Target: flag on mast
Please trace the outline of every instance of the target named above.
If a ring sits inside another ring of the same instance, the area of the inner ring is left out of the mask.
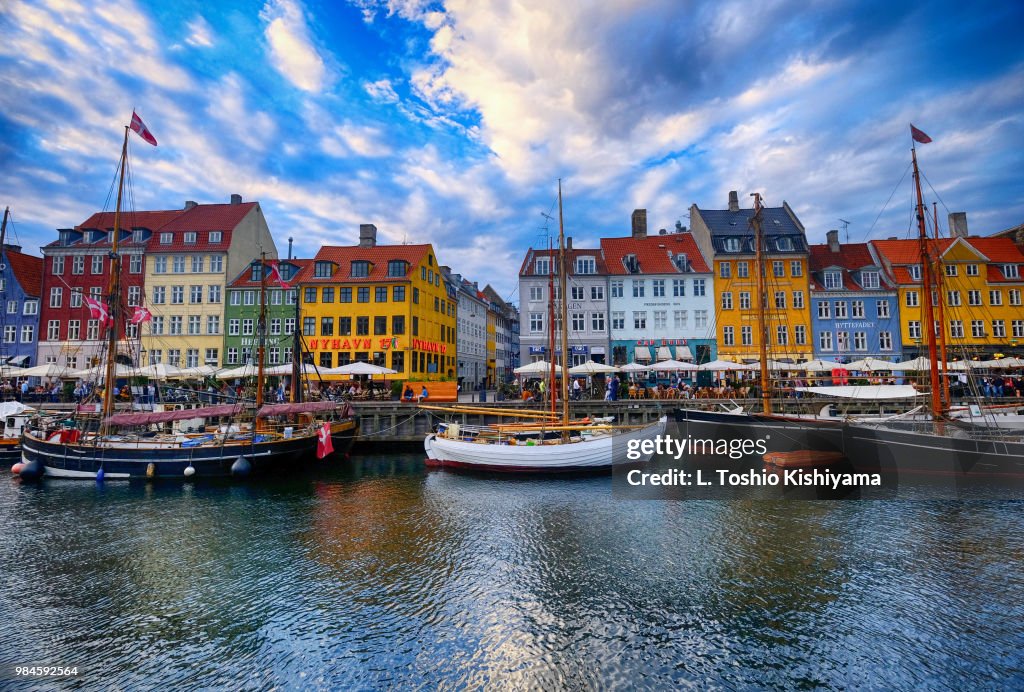
[[[113,326],[113,319],[106,306],[101,301],[85,295],[82,300],[89,309],[90,317],[99,320],[105,326]]]
[[[145,141],[153,146],[157,146],[157,140],[134,110],[133,110],[130,128],[138,134]]]
[[[136,306],[130,321],[132,324],[137,325],[152,319],[152,314],[148,309],[142,306]]]
[[[932,142],[932,139],[925,133],[917,128],[912,124],[910,124],[912,139],[915,141],[923,144]]]
[[[330,422],[324,422],[317,432],[318,439],[317,450],[317,458],[322,459],[334,452],[331,435],[331,427]]]
[[[269,266],[268,279],[277,283],[282,287],[289,290],[291,285],[284,281],[279,269],[278,262],[271,262],[266,265]]]

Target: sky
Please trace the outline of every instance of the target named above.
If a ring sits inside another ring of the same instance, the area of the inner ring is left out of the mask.
[[[360,223],[376,224],[380,243],[432,242],[440,262],[517,302],[517,274],[528,247],[547,247],[547,233],[557,233],[557,186],[562,181],[565,230],[577,247],[596,246],[599,238],[629,235],[632,209],[647,208],[650,231],[689,224],[689,208],[726,209],[730,189],[749,207],[751,192],[760,192],[770,207],[790,203],[814,244],[845,219],[850,242],[911,234],[913,222],[909,122],[930,135],[934,142],[917,146],[928,202],[938,201],[941,229],[949,212],[966,210],[971,233],[986,235],[1024,222],[1024,3],[775,1],[593,0],[560,3],[549,0],[376,0],[171,2],[17,0],[0,4],[0,202],[13,210],[9,236],[31,253],[97,211],[113,209],[112,190],[123,129],[135,108],[159,142],[158,148],[131,137],[130,206],[136,210],[180,208],[186,200],[223,204],[233,192],[260,203],[282,256],[292,236],[297,257],[312,257],[322,244],[355,245]]]

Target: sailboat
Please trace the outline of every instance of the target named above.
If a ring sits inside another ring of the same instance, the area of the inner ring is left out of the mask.
[[[559,305],[561,324],[561,380],[560,384],[561,416],[555,414],[555,359],[550,360],[551,413],[531,412],[512,409],[479,409],[489,414],[533,419],[529,421],[472,428],[454,423],[439,426],[438,430],[427,435],[424,443],[428,466],[525,473],[576,472],[610,471],[615,464],[647,462],[653,453],[643,453],[640,443],[664,434],[668,417],[645,426],[615,426],[604,422],[574,421],[570,419],[568,388],[568,337],[565,327],[567,323],[567,270],[561,188],[559,181],[558,201],[559,207],[558,276],[561,299]],[[467,408],[421,406],[433,410],[442,410],[452,413],[467,413]],[[549,322],[549,338],[553,343],[555,322],[552,318]]]
[[[995,424],[989,425],[966,422],[950,416],[948,392],[944,400],[939,370],[939,353],[935,330],[926,327],[930,382],[930,417],[907,420],[878,422],[850,421],[841,426],[843,450],[856,469],[938,473],[961,481],[981,477],[1024,478],[1024,436],[1001,429]],[[941,279],[941,257],[933,255],[925,224],[925,212],[916,149],[912,144],[912,159],[916,197],[916,210],[923,295],[928,297]],[[934,320],[931,300],[921,300],[923,325],[931,325]],[[932,140],[911,124],[912,141],[926,143]]]
[[[133,479],[241,477],[256,473],[290,470],[315,457],[347,453],[358,432],[358,421],[348,403],[327,401],[263,404],[263,365],[266,328],[266,260],[262,257],[257,384],[255,405],[243,402],[228,403],[176,410],[116,412],[114,394],[116,382],[115,360],[118,325],[126,318],[121,304],[119,238],[127,156],[129,129],[137,129],[125,125],[114,223],[108,289],[102,314],[106,330],[106,354],[103,369],[103,392],[98,415],[40,417],[21,436],[22,455],[21,478],[29,481],[43,476],[73,479]],[[178,422],[178,431],[165,429],[165,423]]]

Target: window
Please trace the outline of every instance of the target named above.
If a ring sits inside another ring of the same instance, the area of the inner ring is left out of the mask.
[[[76,340],[80,339],[81,331],[81,324],[80,320],[70,320],[68,323],[68,340]]]
[[[780,309],[784,310],[786,307],[786,293],[783,291],[776,291],[774,295],[776,309]]]
[[[128,286],[128,306],[133,307],[141,304],[141,286]]]
[[[167,256],[159,256],[154,259],[154,274],[162,274],[167,273]]]
[[[172,244],[173,240],[173,234],[169,232],[162,232],[160,235],[160,245],[168,245]]]
[[[1002,306],[1002,294],[1001,290],[990,290],[990,305],[995,306]]]
[[[979,276],[979,268],[977,264],[966,264],[966,276]]]
[[[729,262],[721,262],[719,266],[721,278],[731,278],[731,266]]]
[[[737,277],[742,278],[749,278],[749,263],[746,261],[737,261]]]
[[[1008,293],[1009,293],[1009,305],[1018,306],[1022,305],[1021,297],[1021,293],[1020,289],[1010,289]]]
[[[364,336],[369,335],[369,317],[365,316],[360,316],[356,318],[356,335]]]
[[[663,310],[655,310],[653,313],[654,329],[664,331],[667,327],[667,311]]]
[[[785,325],[779,325],[777,328],[777,335],[776,333],[777,344],[781,346],[788,345],[788,327]]]
[[[171,316],[169,323],[169,335],[182,335],[182,316]]]
[[[375,302],[380,303],[386,303],[388,300],[388,288],[385,286],[375,287]]]
[[[546,257],[541,258],[537,258],[535,264],[535,274],[542,275],[546,275],[550,274],[550,259]]]
[[[164,334],[164,316],[153,316],[150,321],[150,334],[158,336]]]
[[[1016,338],[1024,337],[1024,320],[1012,320],[1012,336]]]
[[[837,301],[835,304],[835,317],[838,319],[845,318],[848,316],[847,309],[847,303],[844,301]]]
[[[58,308],[62,307],[62,297],[63,291],[61,287],[51,287],[50,294],[50,308]]]
[[[596,274],[596,260],[592,257],[580,257],[576,259],[576,274]]]
[[[221,303],[221,295],[222,287],[219,285],[210,285],[208,288],[208,303]]]
[[[387,334],[387,316],[374,316],[374,335],[382,335]],[[442,324],[442,332],[444,328]]]
[[[334,287],[323,287],[321,290],[321,303],[333,303],[334,301],[335,290]]]
[[[619,298],[623,297],[623,280],[613,280],[610,284],[610,296],[613,298]]]
[[[203,273],[204,257],[200,255],[195,255],[191,257],[191,273]]]
[[[190,348],[186,350],[186,358],[185,363],[186,367],[197,367],[199,364],[199,349],[194,348]]]
[[[231,318],[228,322],[228,332],[229,336],[236,336],[240,334],[240,328],[241,320],[237,318]]]
[[[793,291],[793,307],[796,309],[804,309],[804,294],[802,290]]]
[[[171,294],[171,304],[183,304],[184,300],[184,286],[177,285],[172,287]]]
[[[530,329],[532,333],[539,333],[544,331],[544,324],[543,313],[530,313]]]
[[[47,340],[57,340],[61,337],[59,336],[60,330],[60,320],[49,320],[47,327]]]
[[[951,338],[964,338],[964,329],[962,320],[952,320],[950,323],[950,334]]]
[[[674,310],[673,314],[674,320],[674,328],[678,329],[681,328],[686,328],[687,326],[688,315],[686,310]]]
[[[412,304],[419,304],[419,290],[417,287],[413,287],[412,296]]]
[[[85,260],[84,256],[79,255],[72,257],[72,274],[76,275],[80,275],[84,274],[84,270]]]
[[[571,286],[571,296],[572,300],[577,301],[581,301],[585,299],[585,287],[581,286]]]
[[[972,320],[971,323],[972,338],[981,338],[985,337],[984,322],[983,320]]]
[[[25,315],[34,315],[38,314],[38,310],[39,306],[38,300],[32,299],[34,300],[26,300],[24,304],[23,313]]]
[[[91,319],[87,321],[86,334],[86,340],[98,340],[100,332],[99,327],[99,320],[95,319]]]
[[[917,291],[907,291],[905,301],[907,307],[917,307],[919,304],[919,295]]]
[[[732,309],[733,305],[733,294],[730,292],[723,292],[721,295],[721,307],[723,310]]]
[[[859,331],[854,333],[854,349],[857,351],[867,351],[867,337],[866,332]]]
[[[646,329],[647,311],[634,311],[633,314],[634,325],[634,329]]]
[[[53,275],[62,275],[64,272],[65,260],[65,256],[54,256],[52,260],[52,271]]]
[[[369,293],[369,287],[358,287],[357,290],[357,302],[362,303],[368,303],[370,294]]]
[[[392,302],[404,302],[405,298],[406,286],[394,286],[392,289]],[[341,289],[349,291],[349,300],[344,302],[351,302],[351,289]]]
[[[824,273],[824,284],[826,290],[834,290],[842,288],[842,277],[841,272],[831,271]]]
[[[645,280],[632,280],[632,293],[633,297],[645,297]]]
[[[888,300],[879,300],[876,305],[877,317],[880,318],[890,318],[890,308]]]
[[[605,314],[602,312],[593,312],[591,315],[591,319],[592,331],[597,332],[605,332]]]
[[[586,330],[586,326],[585,313],[579,312],[581,313],[572,313],[571,318],[572,330],[575,332],[582,332]]]
[[[921,265],[910,265],[908,268],[912,280],[919,281],[921,280]]]
[[[1005,324],[1005,320],[992,320],[992,333],[993,337],[1002,338],[1006,336]]]
[[[223,255],[209,255],[210,263],[210,273],[223,273]]]
[[[947,305],[952,307],[956,307],[961,305],[961,300],[960,291],[956,290],[947,291]]]
[[[176,255],[172,257],[172,273],[185,273],[185,256],[181,255]]]
[[[862,286],[866,289],[878,289],[880,285],[879,274],[878,272],[870,271],[861,271],[861,280]]]
[[[17,327],[13,325],[6,325],[4,328],[4,343],[16,343],[17,337]]]
[[[727,237],[722,240],[722,246],[725,252],[740,252],[740,238],[736,237]]]
[[[303,336],[316,336],[316,317],[303,317]]]
[[[802,268],[802,262],[799,260],[790,260],[791,274],[792,277],[801,277],[803,273]]]
[[[141,274],[143,265],[143,256],[134,254],[129,256],[129,273],[134,274]]]
[[[613,311],[611,314],[611,330],[623,330],[624,328],[625,312],[619,311]]]
[[[665,279],[656,279],[652,281],[652,295],[655,297],[665,297]]]
[[[945,275],[949,277],[954,277],[958,275],[957,265],[953,264],[945,264],[944,267]]]
[[[320,321],[320,336],[334,336],[334,321],[333,317],[322,317]]]
[[[227,349],[226,360],[226,364],[231,365],[237,365],[239,361],[239,356],[238,349],[234,347],[230,347]]]
[[[836,333],[836,342],[837,350],[841,352],[846,352],[850,350],[849,332],[841,331]]]
[[[685,286],[686,282],[685,279],[672,279],[673,297],[685,297]]]
[[[166,300],[166,286],[154,286],[153,289],[152,303],[158,305],[165,304]]]
[[[203,286],[199,285],[191,285],[190,288],[190,303],[195,304],[201,304],[203,296]]]
[[[7,300],[7,314],[18,314],[18,300]]]
[[[208,237],[208,242],[212,244],[217,244],[222,242],[222,231],[210,231]]]
[[[220,334],[220,315],[209,315],[207,318],[207,329],[206,333],[209,335],[216,335]]]
[[[750,292],[740,292],[739,297],[739,308],[742,310],[749,310],[751,307]]]
[[[819,334],[819,349],[822,351],[831,351],[833,347],[832,344],[832,333],[829,331],[821,331]]]
[[[708,325],[708,310],[694,310],[695,322],[695,328],[706,328]]]
[[[403,260],[389,260],[387,272],[387,276],[395,278],[401,277],[405,277],[408,271],[409,263]]]
[[[30,343],[34,342],[34,325],[23,325],[21,333],[21,343]]]
[[[539,286],[530,286],[530,301],[535,302],[543,301],[543,287]]]
[[[735,345],[734,336],[734,327],[730,326],[723,326],[723,344],[727,346],[731,346]]]
[[[183,233],[183,242],[186,244],[195,244],[197,240],[197,233],[193,231]]]
[[[104,274],[104,257],[101,255],[93,255],[91,258],[91,274],[95,275]]]
[[[595,285],[591,287],[591,301],[601,301],[605,299],[605,293],[603,285]]]
[[[705,279],[694,279],[693,284],[694,292],[694,296],[705,296]]]
[[[968,304],[971,306],[980,306],[982,303],[981,296],[981,292],[978,290],[968,290]]]
[[[393,335],[401,335],[405,333],[405,315],[393,315],[392,320],[391,331]]]
[[[795,343],[798,345],[806,345],[807,341],[806,326],[802,325],[797,325],[794,327]]]
[[[188,335],[201,335],[201,316],[197,315],[190,315],[188,318]]]
[[[775,260],[777,261],[773,261],[773,275],[776,277],[781,278],[785,276],[785,265],[784,261]]]
[[[888,331],[881,331],[879,334],[879,347],[881,351],[892,351],[893,345],[892,334]]]
[[[853,300],[851,303],[851,314],[852,318],[856,318],[863,319],[865,316],[865,305],[863,300]]]
[[[908,321],[908,334],[909,338],[916,340],[921,340],[921,325],[920,321]]]
[[[752,328],[749,326],[741,326],[741,344],[744,346],[748,346],[752,345]]]

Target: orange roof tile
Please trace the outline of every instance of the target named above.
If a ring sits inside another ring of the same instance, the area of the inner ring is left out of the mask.
[[[15,277],[26,295],[40,298],[43,270],[43,258],[19,252],[4,249],[4,254]]]
[[[424,244],[416,245],[380,245],[371,247],[349,246],[322,246],[314,259],[298,273],[292,283],[365,283],[404,280],[411,278],[411,274],[401,277],[388,277],[388,262],[392,260],[404,260],[414,267],[420,263],[428,252],[432,252],[432,245]],[[335,262],[339,267],[332,277],[315,277],[315,264],[319,261]],[[350,266],[352,261],[367,261],[371,265],[368,277],[350,277]]]
[[[695,273],[711,273],[709,267],[691,233],[674,233],[663,235],[647,236],[643,238],[624,237],[616,238],[602,238],[600,242],[604,254],[608,273],[612,275],[621,275],[630,274],[623,262],[623,258],[629,255],[636,255],[641,274],[672,274],[681,273],[672,262],[672,256],[685,254]]]

